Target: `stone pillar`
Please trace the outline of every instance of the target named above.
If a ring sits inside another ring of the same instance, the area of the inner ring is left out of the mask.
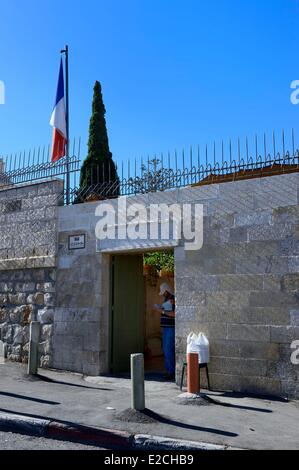
[[[31,375],[36,375],[38,371],[38,361],[39,357],[38,350],[39,345],[40,329],[40,322],[35,321],[30,323],[30,340],[29,351],[28,370],[28,374]]]
[[[0,340],[0,364],[3,364],[5,359],[5,347],[4,343]]]

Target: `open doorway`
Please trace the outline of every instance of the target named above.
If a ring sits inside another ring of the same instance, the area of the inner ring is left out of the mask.
[[[173,250],[156,252],[113,255],[111,259],[110,302],[110,368],[113,374],[130,372],[130,354],[135,353],[143,353],[145,358],[145,372],[164,375],[165,373],[164,358],[162,340],[161,314],[157,309],[157,304],[163,304],[163,297],[159,296],[160,286],[166,283],[174,291],[174,261]]]

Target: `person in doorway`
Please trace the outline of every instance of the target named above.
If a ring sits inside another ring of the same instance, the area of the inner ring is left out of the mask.
[[[167,373],[166,378],[169,380],[174,380],[175,376],[175,299],[174,295],[173,290],[167,283],[162,283],[160,287],[160,291],[159,295],[164,297],[164,302],[160,305],[155,306],[157,310],[161,312],[161,319],[162,337],[165,366]]]

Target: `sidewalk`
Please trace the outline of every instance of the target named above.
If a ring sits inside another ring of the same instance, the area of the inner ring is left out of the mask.
[[[146,438],[137,435],[158,436],[187,441],[215,444],[229,447],[251,449],[299,449],[299,403],[246,397],[228,393],[208,393],[208,395],[229,406],[214,405],[206,406],[184,406],[178,401],[179,389],[175,384],[156,381],[146,381],[146,407],[152,411],[142,423],[130,422],[130,416],[123,415],[118,420],[117,415],[130,408],[130,380],[125,378],[99,377],[82,377],[81,375],[64,372],[40,370],[41,378],[27,378],[26,368],[19,364],[7,363],[0,366],[0,415],[11,417],[11,413],[38,419],[36,423],[52,423],[54,434],[62,425],[61,438],[64,434],[63,426],[67,424],[71,428],[80,433],[83,429],[76,429],[76,425],[106,429],[98,433],[115,433],[125,439],[134,436],[135,441],[144,442]]]

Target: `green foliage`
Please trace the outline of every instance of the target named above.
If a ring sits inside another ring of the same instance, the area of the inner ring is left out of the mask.
[[[173,169],[163,168],[161,159],[154,158],[141,166],[141,177],[130,178],[127,183],[134,188],[136,192],[143,193],[161,191],[171,187],[171,182],[173,179]]]
[[[160,251],[158,252],[151,252],[144,255],[144,265],[149,265],[153,267],[158,271],[164,270],[172,272],[174,272],[174,256],[173,252],[167,251]]]
[[[92,105],[92,112],[89,129],[88,152],[87,156],[81,168],[80,181],[80,192],[86,194],[85,188],[86,189],[93,185],[101,185],[104,183],[114,184],[113,192],[112,196],[117,196],[120,192],[114,188],[118,188],[118,179],[116,167],[112,159],[112,154],[110,151],[105,116],[106,110],[103,100],[100,82],[96,81],[94,87],[94,91]],[[105,192],[105,196],[109,197],[109,191]]]

